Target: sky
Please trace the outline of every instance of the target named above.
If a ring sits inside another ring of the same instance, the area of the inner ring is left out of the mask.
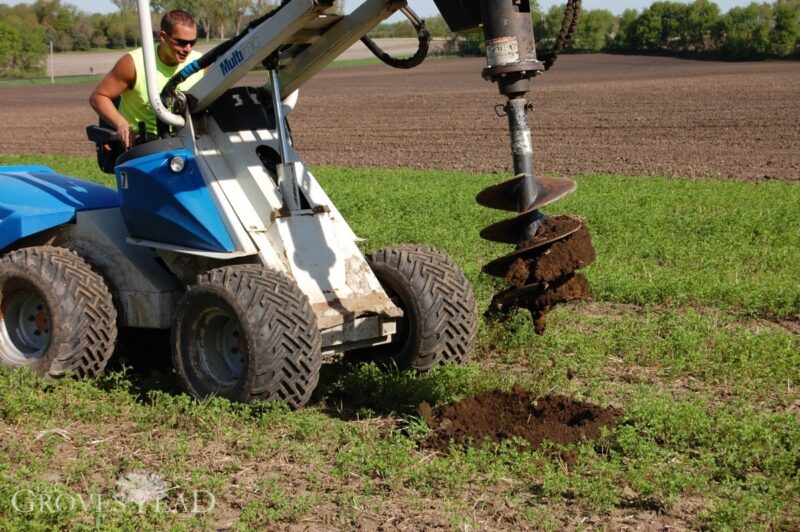
[[[607,9],[615,14],[621,14],[626,8],[634,8],[640,10],[651,5],[654,0],[583,0],[582,4],[584,9]],[[88,13],[107,13],[117,10],[110,0],[62,0],[62,4],[71,4]],[[423,18],[437,15],[438,11],[433,0],[408,0],[410,7]],[[720,8],[723,13],[727,12],[731,7],[748,5],[752,0],[713,0]],[[539,0],[539,6],[545,10],[554,4],[563,4],[563,0]],[[17,0],[4,0],[0,3],[11,5],[19,3],[32,3],[31,1]],[[360,4],[357,0],[346,0],[346,8],[351,9]],[[690,0],[677,0],[688,3]]]

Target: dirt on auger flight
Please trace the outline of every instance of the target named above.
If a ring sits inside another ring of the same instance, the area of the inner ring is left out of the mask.
[[[522,242],[517,249],[521,250],[539,245],[540,242],[547,242],[561,235],[568,234],[565,238],[557,240],[534,259],[518,259],[513,262],[506,276],[506,281],[513,286],[520,287],[533,283],[553,283],[579,269],[589,265],[595,258],[595,251],[592,245],[588,229],[583,221],[573,217],[563,215],[550,217],[542,223],[534,239],[530,241]]]
[[[537,334],[544,334],[547,313],[558,303],[589,298],[588,280],[575,270],[588,266],[595,258],[595,252],[585,221],[568,215],[551,216],[544,220],[533,240],[520,243],[515,253],[537,247],[536,252],[531,254],[523,253],[509,265],[504,277],[512,287],[494,296],[486,315],[490,319],[503,317],[516,307],[530,310]],[[559,239],[560,234],[566,236]]]

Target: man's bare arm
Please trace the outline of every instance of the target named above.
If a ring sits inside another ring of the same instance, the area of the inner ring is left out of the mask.
[[[133,145],[135,133],[127,121],[119,112],[112,101],[119,96],[126,90],[134,87],[136,80],[136,72],[133,59],[128,53],[120,58],[112,69],[100,82],[92,93],[89,100],[92,107],[103,119],[114,127],[119,135],[123,148],[126,149]]]

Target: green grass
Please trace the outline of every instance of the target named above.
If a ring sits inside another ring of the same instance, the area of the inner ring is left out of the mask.
[[[19,155],[9,155],[1,154],[0,159],[0,165],[42,165],[50,167],[55,171],[63,174],[82,178],[116,188],[116,182],[113,175],[103,173],[98,167],[95,159],[81,156],[45,154]]]
[[[800,188],[795,184],[704,181],[596,175],[579,177],[579,191],[547,211],[576,213],[587,218],[599,259],[587,271],[595,302],[561,307],[549,315],[547,334],[538,337],[522,312],[503,324],[482,324],[473,363],[420,375],[376,366],[338,363],[324,366],[320,384],[309,407],[295,413],[277,404],[240,405],[219,399],[197,402],[177,392],[170,370],[119,369],[93,381],[44,382],[23,371],[0,371],[0,529],[107,528],[138,529],[264,529],[311,524],[325,528],[352,528],[403,516],[403,525],[451,528],[561,529],[566,525],[581,528],[581,515],[591,516],[595,527],[619,528],[627,515],[637,515],[649,524],[712,529],[796,529],[800,527],[800,336],[780,323],[800,313]],[[505,215],[475,205],[474,194],[499,178],[460,173],[317,168],[316,174],[369,250],[397,242],[431,243],[452,255],[474,283],[482,308],[501,283],[481,273],[480,266],[508,249],[479,239],[477,231]],[[417,445],[428,429],[415,410],[421,400],[437,405],[487,389],[507,389],[517,384],[539,396],[554,392],[622,409],[622,420],[595,441],[531,450],[519,441],[455,448],[447,455],[435,455]],[[175,512],[126,507],[116,511],[76,508],[53,511],[39,504],[30,512],[17,512],[9,503],[19,490],[65,500],[112,497],[120,474],[142,470],[158,472],[174,488],[163,502]],[[46,164],[61,172],[114,184],[88,158],[32,155],[0,158],[0,164]],[[220,505],[211,514],[181,511],[181,497],[196,490],[212,492]]]
[[[329,526],[351,526],[358,521],[358,508],[386,501],[413,509],[418,500],[440,500],[440,510],[463,523],[470,513],[457,502],[470,493],[483,493],[483,504],[493,505],[509,499],[529,508],[571,501],[598,515],[620,508],[644,507],[668,510],[681,498],[703,498],[693,522],[716,527],[750,528],[768,523],[789,528],[798,525],[796,507],[800,493],[796,461],[800,451],[800,425],[794,414],[765,414],[745,405],[711,407],[701,399],[679,400],[643,386],[633,387],[622,422],[598,441],[572,446],[576,458],[568,468],[562,460],[563,450],[552,446],[531,452],[517,442],[455,449],[447,456],[434,456],[416,447],[415,440],[377,421],[374,425],[342,421],[311,408],[296,412],[267,405],[244,406],[217,399],[199,404],[187,398],[152,390],[138,400],[121,381],[43,383],[26,372],[0,371],[0,392],[7,398],[0,409],[0,427],[6,431],[15,426],[15,437],[4,443],[0,501],[8,501],[20,490],[85,498],[111,496],[117,476],[127,471],[154,470],[183,493],[204,489],[220,498],[235,496],[240,511],[233,525],[240,529],[296,522],[313,515],[315,508],[337,507]],[[132,507],[123,512],[79,511],[20,513],[0,503],[0,527],[14,529],[32,521],[43,526],[68,527],[100,521],[105,526],[134,526],[156,527],[185,521],[200,528],[211,526],[210,515],[159,512],[153,505],[140,515]],[[442,386],[446,396],[465,391],[452,371],[475,372],[470,366],[450,371]],[[540,525],[539,516],[515,516],[510,524],[526,527]],[[64,426],[66,436],[39,432]],[[374,374],[373,366],[361,366],[352,372]],[[177,506],[177,493],[163,504]],[[386,382],[398,379],[389,373]]]
[[[709,180],[695,181],[662,178],[599,175],[578,177],[579,191],[546,210],[552,213],[573,213],[587,218],[598,258],[587,270],[593,299],[610,302],[675,306],[696,305],[722,308],[742,315],[782,317],[800,313],[800,194],[798,184],[775,182],[758,184]],[[480,240],[479,230],[508,214],[480,207],[473,199],[479,190],[499,180],[496,175],[484,176],[453,172],[362,170],[319,168],[316,174],[357,234],[366,239],[365,250],[400,242],[432,243],[453,256],[475,286],[484,304],[501,283],[480,273],[483,264],[507,252],[511,247]],[[100,172],[92,159],[72,156],[28,155],[24,156],[0,156],[0,164],[44,164],[66,174],[80,176],[113,186],[113,177]]]
[[[587,218],[599,259],[587,270],[594,299],[622,303],[713,306],[753,315],[785,316],[800,312],[800,208],[800,186],[788,183],[749,183],[599,175],[578,177],[579,191],[546,210],[552,213],[573,213]],[[368,240],[367,247],[374,248],[396,242],[423,242],[439,246],[458,259],[484,298],[499,284],[483,277],[477,270],[484,263],[507,252],[511,248],[483,241],[477,236],[480,229],[509,215],[478,206],[473,198],[481,189],[498,181],[497,176],[476,176],[463,173],[332,169],[322,168],[316,172],[341,211],[359,235]]]
[[[96,75],[84,75],[62,76],[56,77],[52,79],[48,77],[42,77],[23,79],[0,79],[0,90],[4,87],[13,87],[37,85],[45,85],[56,84],[60,85],[67,84],[93,83],[94,84],[98,83],[104,74],[98,74]]]
[[[790,407],[798,397],[797,385],[800,381],[800,336],[766,322],[743,322],[733,315],[714,309],[666,309],[657,307],[633,308],[627,306],[606,308],[604,314],[596,314],[584,306],[558,309],[548,317],[549,330],[541,337],[533,333],[525,316],[518,316],[509,323],[485,328],[480,343],[483,349],[501,358],[504,363],[523,366],[526,372],[539,375],[540,394],[552,386],[602,402],[610,401],[629,384],[643,383],[681,398],[694,396],[699,390],[710,397],[716,394],[735,402],[757,404],[765,408],[780,409]]]

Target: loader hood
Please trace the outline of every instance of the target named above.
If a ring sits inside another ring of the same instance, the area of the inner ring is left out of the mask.
[[[116,191],[104,186],[74,177],[57,174],[51,168],[44,166],[0,166],[0,250],[20,239],[74,220],[76,212],[116,207],[120,204]]]

